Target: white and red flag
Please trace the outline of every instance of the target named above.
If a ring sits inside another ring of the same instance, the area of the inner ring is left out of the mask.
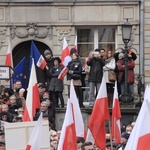
[[[13,64],[12,55],[12,49],[10,40],[8,41],[8,45],[7,52],[5,62],[5,66],[9,66],[13,68]]]
[[[40,53],[37,48],[34,42],[32,40],[31,44],[30,57],[30,69],[31,67],[32,58],[34,58],[34,61],[36,65],[37,66],[42,69],[44,69],[47,63],[46,62],[44,58]]]
[[[68,67],[64,67],[60,73],[58,77],[58,79],[63,80],[67,73],[68,73],[69,69]]]
[[[77,37],[76,35],[75,40],[74,48],[77,49]]]
[[[40,108],[40,100],[38,90],[37,81],[35,67],[34,63],[34,59],[32,59],[32,64],[30,78],[28,87],[27,91],[26,104],[24,112],[23,121],[32,121],[33,119],[34,114],[35,116],[36,110],[36,109]]]
[[[85,132],[84,127],[84,125],[82,117],[81,110],[80,111],[78,100],[74,89],[73,82],[71,79],[70,92],[70,99],[68,99],[66,112],[64,121],[60,138],[58,148],[58,150],[75,150],[77,149],[76,144],[76,138],[79,137],[84,137]]]
[[[71,61],[70,52],[70,50],[65,37],[64,38],[63,43],[63,47],[61,61],[63,62],[61,62],[63,66],[67,66],[69,61]]]
[[[42,133],[42,124],[43,114],[42,111],[36,123],[35,127],[34,127],[29,139],[29,141],[26,147],[26,150],[40,150],[40,144]]]
[[[6,57],[5,62],[5,66],[9,66],[9,67],[13,68],[13,62],[12,53],[12,49],[10,40],[8,40],[8,45]],[[13,87],[13,80],[10,80],[10,87]],[[11,72],[13,71],[10,71],[10,75],[11,77],[13,73]],[[7,83],[9,80],[6,80]]]
[[[134,127],[128,140],[127,144],[125,148],[125,150],[150,150],[150,140],[149,142],[150,138],[150,88],[148,85],[145,91],[144,98],[144,100],[142,106],[139,113]]]
[[[118,96],[117,85],[117,80],[115,83],[114,95],[113,99],[112,114],[112,131],[111,129],[112,133],[112,139],[115,140],[115,143],[118,144],[121,142],[121,135],[120,120],[121,116],[120,107]]]
[[[72,105],[72,110],[73,108],[72,112],[73,110],[73,115],[75,123],[76,135],[78,137],[84,137],[85,133],[84,125],[82,116],[81,111],[79,105],[79,104],[75,91],[73,84],[73,80],[71,80],[70,89],[70,99],[69,99]]]
[[[77,149],[76,144],[76,137],[75,124],[73,116],[73,112],[72,109],[73,105],[72,105],[70,100],[68,100],[67,105],[67,107],[65,116],[63,124],[61,133],[59,142],[58,146],[58,150],[75,150]]]
[[[88,129],[89,129],[91,134],[94,139],[94,142],[96,146],[102,150],[105,150],[106,146],[106,139],[105,134],[106,136],[105,121],[110,119],[109,118],[108,101],[106,85],[105,77],[103,77],[101,85],[94,105],[93,110],[88,123]],[[87,132],[89,133],[89,131]],[[89,136],[89,134],[87,135]],[[88,137],[87,138],[88,140]]]
[[[90,58],[90,56],[88,56],[85,60],[84,64],[83,64],[82,68],[84,71],[87,65],[87,63]]]

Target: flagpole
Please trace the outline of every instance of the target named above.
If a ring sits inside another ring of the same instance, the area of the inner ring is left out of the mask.
[[[110,138],[111,150],[113,150],[113,149],[112,136],[111,128],[110,121],[111,120],[108,120],[109,128]]]

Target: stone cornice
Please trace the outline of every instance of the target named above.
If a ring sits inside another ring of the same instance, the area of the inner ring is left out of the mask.
[[[83,2],[91,2],[91,0],[4,0],[0,0],[0,2],[3,2],[12,3],[10,2],[14,3],[21,2],[19,3],[30,2],[38,2],[42,3],[49,2],[57,3],[57,2],[61,3],[65,3],[63,2],[68,3]],[[92,0],[94,2],[129,2],[129,0]],[[142,0],[140,0],[130,0],[130,2],[138,2]]]

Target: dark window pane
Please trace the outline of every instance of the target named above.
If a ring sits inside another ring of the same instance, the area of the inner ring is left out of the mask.
[[[90,42],[94,42],[94,33],[93,29],[78,29],[77,31],[78,39],[78,43],[85,43]]]
[[[109,28],[105,27],[107,28],[99,28],[98,31],[98,42],[115,42],[115,28],[107,27]]]
[[[94,50],[94,44],[78,44],[78,50],[79,56],[83,57],[87,57],[89,55],[90,51]]]

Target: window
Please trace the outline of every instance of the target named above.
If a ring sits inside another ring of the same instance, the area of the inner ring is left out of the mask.
[[[115,51],[115,28],[111,27],[104,27],[106,28],[101,27],[99,28],[98,29],[98,48],[105,48],[103,49],[108,50]]]
[[[105,27],[89,28],[79,28],[77,29],[78,41],[78,51],[80,56],[83,57],[87,57],[90,51],[94,50],[96,48],[103,48],[107,51],[108,50],[112,50],[114,53],[115,49],[115,27],[109,26]]]
[[[78,29],[77,31],[78,39],[78,43],[77,41],[78,45],[78,48],[79,56],[83,57],[87,57],[90,51],[94,49],[94,30],[92,29]]]

